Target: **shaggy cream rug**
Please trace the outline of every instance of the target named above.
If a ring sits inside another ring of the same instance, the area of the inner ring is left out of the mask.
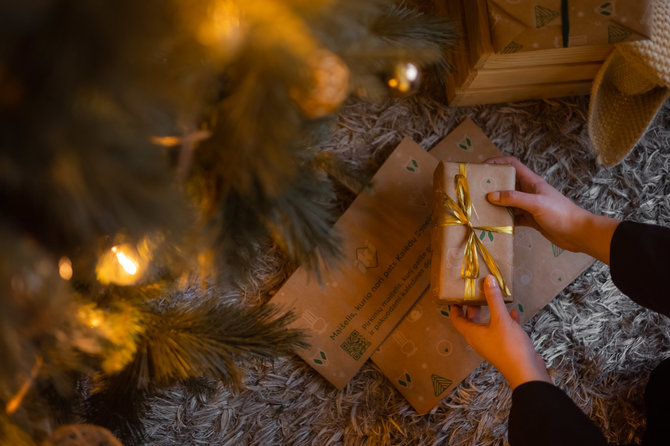
[[[486,363],[476,370],[428,415],[418,416],[391,384],[369,361],[343,391],[337,391],[296,356],[279,358],[270,363],[244,363],[246,389],[236,394],[217,384],[211,391],[193,394],[178,386],[162,393],[150,402],[150,410],[144,420],[149,444],[168,445],[419,445],[507,445],[507,423],[512,393],[500,374]],[[425,94],[378,104],[351,102],[342,109],[335,134],[318,149],[334,153],[353,171],[370,178],[405,134],[429,149],[467,116],[473,119],[505,153],[515,155],[581,206],[604,215],[670,226],[670,103],[666,105],[635,150],[619,165],[608,169],[597,166],[589,145],[585,120],[589,98],[573,98],[453,109]],[[642,396],[650,370],[670,353],[670,319],[639,307],[615,289],[606,266],[597,262],[525,326],[540,354],[544,357],[554,380],[602,429],[611,443],[639,442],[644,431]],[[226,297],[253,303],[265,302],[293,270],[273,248],[261,253],[257,267],[240,280],[240,289],[211,291]],[[353,197],[342,189],[340,208],[344,209]]]

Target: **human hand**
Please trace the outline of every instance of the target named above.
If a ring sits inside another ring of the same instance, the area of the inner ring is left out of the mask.
[[[609,250],[612,236],[619,221],[611,218],[595,215],[579,207],[563,195],[514,157],[507,156],[488,159],[485,163],[498,164],[510,164],[516,168],[517,190],[490,192],[487,197],[491,204],[516,207],[515,223],[535,228],[554,244],[569,251],[584,252],[609,264]]]
[[[463,309],[459,306],[452,306],[451,319],[453,325],[475,351],[500,371],[507,381],[512,389],[526,382],[533,381],[542,381],[551,382],[543,360],[536,352],[529,337],[519,324],[519,312],[515,309],[508,314],[500,289],[494,276],[488,275],[485,280],[484,292],[490,311],[490,321],[486,323],[479,323],[472,321],[477,319],[480,307],[467,307],[467,314],[463,314]]]

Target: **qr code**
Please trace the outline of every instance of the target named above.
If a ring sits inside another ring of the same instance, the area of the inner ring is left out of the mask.
[[[371,344],[371,343],[356,330],[354,330],[341,345],[341,348],[351,356],[355,360],[361,359],[360,358]]]

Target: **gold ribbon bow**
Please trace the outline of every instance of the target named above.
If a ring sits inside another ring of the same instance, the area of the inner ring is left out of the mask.
[[[474,299],[476,280],[479,276],[479,266],[477,250],[478,248],[488,268],[497,280],[505,296],[510,296],[511,293],[504,280],[497,264],[482,242],[475,234],[475,230],[479,230],[509,234],[513,234],[513,226],[474,226],[471,221],[471,203],[465,163],[459,163],[459,173],[455,177],[455,189],[458,202],[456,202],[443,191],[444,207],[454,216],[444,215],[436,222],[436,226],[463,225],[467,230],[467,240],[465,245],[464,258],[460,276],[465,280],[465,300]]]

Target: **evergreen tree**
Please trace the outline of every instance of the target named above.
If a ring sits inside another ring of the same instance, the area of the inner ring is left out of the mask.
[[[377,0],[26,0],[0,3],[0,247],[0,403],[0,444],[35,444],[59,425],[82,419],[108,427],[126,443],[140,443],[143,435],[139,421],[147,395],[178,382],[200,388],[212,378],[237,387],[241,382],[236,363],[252,357],[270,358],[304,344],[302,334],[286,327],[293,317],[266,306],[250,307],[216,293],[217,286],[246,272],[258,251],[272,242],[281,248],[289,260],[309,267],[315,273],[338,258],[338,237],[332,231],[333,180],[359,185],[363,179],[351,178],[339,161],[309,149],[334,124],[333,115],[350,94],[372,101],[389,94],[389,85],[402,92],[408,91],[406,68],[446,67],[442,52],[456,39],[452,24],[409,8]]]

